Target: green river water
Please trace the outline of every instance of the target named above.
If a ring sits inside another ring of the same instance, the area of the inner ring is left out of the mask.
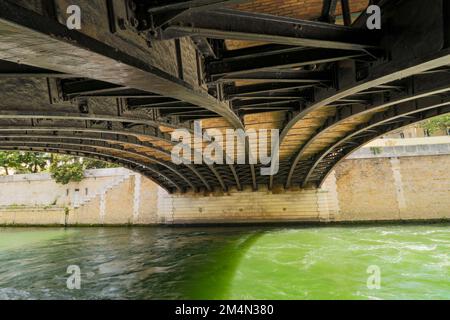
[[[86,228],[62,229],[6,228],[0,229],[0,299],[373,299],[450,299],[450,224],[317,227],[167,228]],[[81,290],[69,290],[66,285],[68,265],[78,265],[81,270]],[[381,284],[380,289],[369,289],[367,283],[369,266],[376,266],[380,270]]]

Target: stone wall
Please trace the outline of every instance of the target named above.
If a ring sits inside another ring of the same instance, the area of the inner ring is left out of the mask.
[[[84,180],[79,183],[72,183],[66,186],[58,185],[46,174],[0,177],[0,225],[117,225],[184,224],[282,222],[368,221],[422,219],[450,219],[450,142],[448,136],[445,141],[441,139],[427,140],[427,146],[421,145],[419,140],[412,144],[408,141],[399,142],[387,140],[375,142],[353,154],[350,158],[340,163],[328,177],[321,190],[312,189],[284,191],[269,191],[261,186],[258,192],[248,190],[241,192],[231,190],[227,193],[215,194],[182,194],[170,195],[146,178],[125,169],[109,169],[88,171]]]
[[[158,218],[160,223],[177,224],[237,223],[311,221],[323,222],[330,221],[379,221],[437,219],[450,219],[450,155],[437,155],[433,156],[425,156],[361,159],[348,159],[343,162],[329,175],[321,190],[294,190],[277,194],[266,190],[238,192],[232,191],[226,194],[201,196],[193,194],[189,195],[169,195],[161,190],[159,197]]]
[[[195,194],[181,195],[171,195],[160,191],[158,211],[159,222],[167,224],[218,223],[243,223],[266,222],[313,221],[328,221],[336,213],[329,205],[328,192],[321,190],[301,190],[278,193],[260,189],[257,193],[250,190],[241,192],[237,191],[231,191],[226,194],[214,195],[199,195]]]
[[[252,0],[241,3],[243,4],[236,5],[237,9],[253,12],[263,13],[289,17],[303,19],[313,20],[319,18],[321,15],[323,4],[323,0],[274,0]],[[350,2],[350,8],[352,13],[357,13],[367,8],[369,1],[367,0],[355,0]],[[338,16],[342,14],[342,10],[339,1],[336,7],[336,15]]]
[[[387,139],[377,140],[354,153],[346,160],[340,163],[328,177],[320,190],[294,190],[280,193],[267,191],[262,188],[257,192],[248,191],[244,192],[232,191],[226,194],[202,196],[198,195],[169,195],[163,192],[159,194],[158,214],[159,222],[180,224],[199,223],[232,223],[310,221],[371,221],[437,219],[450,219],[450,137],[436,137],[434,138],[402,139]]]
[[[110,225],[137,224],[153,224],[157,222],[157,201],[158,187],[151,181],[127,169],[113,169],[88,170],[83,181],[66,185],[57,184],[48,174],[20,175],[0,177],[0,225]]]
[[[425,218],[436,219],[450,218],[450,156],[439,156],[388,158],[357,160],[347,160],[340,164],[335,173],[336,179],[338,204],[340,208],[337,220],[345,221],[362,220],[384,220],[421,219]],[[328,182],[328,186],[333,182]]]

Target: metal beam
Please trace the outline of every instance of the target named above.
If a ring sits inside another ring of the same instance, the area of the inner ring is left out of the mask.
[[[231,4],[237,4],[246,0],[192,0],[188,1],[184,0],[165,0],[163,1],[146,1],[145,2],[150,4],[148,11],[150,13],[156,13],[164,11],[185,10],[189,9],[204,10]]]
[[[290,51],[299,51],[297,50],[302,49],[297,46],[293,46],[274,44],[261,44],[263,45],[258,45],[231,50],[223,50],[221,59],[222,58],[228,61],[235,59],[252,58],[262,57],[266,55],[274,54],[279,53],[286,53]]]
[[[52,131],[56,130],[69,131],[104,132],[111,134],[121,134],[132,135],[137,137],[146,135],[153,139],[164,142],[170,145],[174,145],[176,144],[169,139],[171,138],[166,139],[163,134],[159,135],[150,135],[146,132],[132,131],[132,129],[124,130],[119,130],[114,128],[102,130],[94,127],[86,127],[84,122],[87,120],[109,122],[118,122],[123,123],[127,122],[140,124],[153,124],[157,123],[157,128],[159,125],[166,126],[166,124],[153,121],[132,119],[119,117],[96,115],[91,115],[75,114],[56,112],[48,113],[46,114],[29,112],[7,111],[0,111],[0,119],[24,119],[29,120],[38,119],[71,120],[77,120],[81,121],[80,127],[71,127],[67,126],[62,128],[57,126],[54,127],[50,126],[33,126],[29,125],[28,130],[43,130]],[[0,131],[10,130],[14,130],[14,127],[10,128],[4,128],[0,127]],[[167,155],[172,155],[168,152],[166,152]],[[167,127],[171,127],[168,123]]]
[[[228,99],[231,99],[243,97],[247,97],[247,95],[262,93],[278,92],[282,91],[293,90],[293,89],[298,90],[299,98],[301,97],[300,90],[310,88],[314,86],[314,84],[294,83],[263,83],[259,84],[240,86],[235,86],[225,89],[225,93]]]
[[[354,117],[359,117],[365,114],[379,111],[405,102],[443,93],[450,91],[450,74],[446,73],[439,75],[417,75],[405,80],[405,87],[403,91],[391,94],[387,96],[379,96],[376,103],[364,106],[348,106],[339,110],[336,115],[329,117],[321,127],[317,129],[316,133],[302,146],[293,161],[286,182],[286,188],[290,187],[294,172],[300,160],[311,145],[318,140],[325,134],[332,132],[332,129]]]
[[[54,150],[57,154],[59,150],[60,151],[73,152],[89,157],[90,156],[94,156],[98,158],[110,159],[114,159],[120,162],[128,165],[134,168],[141,168],[144,170],[153,172],[153,173],[162,177],[173,185],[179,192],[183,191],[182,187],[175,182],[170,178],[161,173],[156,169],[149,165],[145,165],[132,160],[123,158],[115,155],[107,155],[97,152],[94,150],[86,150],[83,148],[77,148],[73,147],[69,148],[65,147],[64,144],[55,143],[35,142],[24,141],[22,142],[0,142],[0,150],[8,147],[16,149],[25,150],[22,148],[27,148],[34,149],[38,148],[46,150]],[[161,181],[156,180],[150,176],[146,175],[146,176],[165,189],[170,192],[167,188]]]
[[[352,24],[351,11],[349,3],[349,0],[341,0],[341,5],[343,17],[344,23],[345,26],[349,26]]]
[[[204,58],[211,58],[216,59],[218,58],[212,44],[209,41],[209,39],[202,37],[192,37],[192,39],[194,43],[198,50]]]
[[[114,163],[133,171],[137,172],[143,175],[165,190],[169,193],[173,193],[170,187],[166,184],[152,176],[141,166],[134,163],[129,163],[128,161],[124,161],[115,157],[103,155],[91,154],[84,152],[80,152],[73,150],[65,150],[53,148],[45,147],[19,146],[0,146],[0,151],[12,151],[35,152],[41,152],[59,154],[65,154],[73,156],[75,155],[79,157],[86,157],[103,161],[105,162]]]
[[[211,77],[213,81],[222,77],[231,76],[277,68],[295,68],[339,61],[358,57],[363,55],[362,53],[348,50],[326,50],[325,49],[300,49],[283,53],[276,52],[272,54],[269,53],[261,57],[254,57],[246,58],[215,61],[207,64],[206,68],[207,74]]]
[[[20,135],[21,134],[8,134],[0,133],[0,139],[8,139],[4,141],[13,142],[19,141],[24,142],[34,142],[30,139],[38,139],[39,142],[49,143],[60,143],[69,146],[86,146],[95,148],[99,150],[112,150],[115,152],[137,157],[148,160],[164,167],[176,175],[179,179],[183,181],[193,189],[195,190],[196,186],[177,170],[174,165],[158,160],[158,159],[147,154],[125,149],[117,146],[122,144],[115,141],[109,141],[105,139],[92,139],[83,137],[46,135],[36,135],[28,133]],[[78,140],[80,143],[69,142],[73,140]],[[103,144],[98,144],[99,141]],[[113,146],[115,142],[116,146]],[[26,140],[19,140],[24,139]]]
[[[410,60],[400,64],[397,62],[391,62],[391,64],[381,66],[373,70],[371,76],[363,81],[355,83],[341,90],[332,90],[331,95],[329,90],[324,90],[316,94],[316,100],[294,116],[284,128],[280,137],[280,149],[283,149],[283,144],[291,129],[296,125],[311,112],[323,107],[331,105],[354,94],[371,88],[377,86],[382,85],[435,68],[450,64],[450,49],[446,48],[430,56],[418,58],[414,61]],[[302,146],[298,147],[300,151]]]
[[[407,3],[399,2],[395,9],[395,13],[403,19],[390,19],[382,22],[396,32],[389,35],[390,51],[390,60],[379,62],[358,73],[354,65],[344,64],[343,69],[337,69],[336,80],[338,85],[335,89],[325,88],[317,91],[313,102],[309,103],[305,109],[295,115],[284,128],[280,140],[280,145],[283,149],[283,142],[288,135],[290,130],[295,126],[301,126],[300,121],[310,113],[360,92],[410,76],[445,66],[450,65],[450,48],[444,46],[444,36],[443,23],[431,23],[431,21],[440,21],[444,19],[441,2],[432,2],[426,3],[419,0],[413,0]],[[417,29],[427,28],[427,32],[411,33],[409,29],[403,26],[410,25]],[[409,14],[413,5],[415,15]]]
[[[228,75],[223,77],[218,80],[220,82],[231,82],[244,80],[251,81],[262,81],[275,83],[276,82],[313,83],[328,82],[332,80],[331,73],[323,71],[316,71],[294,70],[282,70],[278,71],[263,71],[246,73],[242,74],[232,75]]]
[[[239,177],[234,166],[235,165],[230,165],[229,167],[232,173],[235,180],[237,189],[240,191],[242,191],[242,185],[241,185]]]
[[[447,105],[430,110],[426,110],[422,112],[415,113],[413,117],[407,118],[403,121],[398,122],[394,125],[388,125],[379,129],[375,134],[368,135],[363,137],[357,145],[352,148],[347,149],[339,158],[332,163],[325,175],[319,178],[318,187],[321,187],[325,181],[325,180],[335,167],[342,161],[346,159],[348,155],[365,144],[381,136],[397,130],[400,128],[404,127],[444,114],[450,113],[450,105]]]
[[[78,96],[95,96],[108,93],[109,94],[115,94],[119,93],[128,88],[124,88],[123,86],[105,82],[89,79],[85,79],[81,80],[75,80],[62,82],[62,88],[64,95],[65,95],[71,98]]]
[[[212,165],[208,165],[209,169],[212,171],[219,183],[221,187],[224,192],[227,192],[228,189],[221,175],[216,168]]]
[[[299,99],[295,100],[270,100],[264,99],[260,100],[256,99],[257,100],[253,100],[235,101],[233,104],[233,108],[236,110],[245,110],[259,108],[265,109],[266,108],[271,109],[275,108],[286,109],[300,109],[301,104]]]
[[[121,133],[137,136],[148,136],[148,137],[171,145],[174,144],[170,139],[170,135],[162,133],[158,127],[162,126],[174,129],[181,128],[189,130],[187,127],[178,127],[167,123],[125,116],[115,116],[99,114],[87,114],[47,111],[34,112],[22,111],[14,111],[9,110],[5,111],[0,111],[0,119],[23,120],[29,120],[33,121],[38,120],[50,120],[54,121],[63,120],[70,120],[79,121],[82,129],[99,129],[94,127],[88,127],[85,121],[102,122],[106,128],[108,123],[114,125],[110,128],[104,131],[110,133],[123,134]],[[137,125],[143,125],[138,128],[135,127],[126,129],[128,124]],[[36,129],[40,126],[29,124],[30,130]],[[77,131],[78,128],[72,128],[73,131]],[[48,129],[53,131],[53,128]],[[62,123],[56,123],[60,125]]]
[[[198,108],[194,108],[180,109],[175,108],[171,109],[166,109],[160,110],[160,114],[162,115],[166,115],[191,116],[197,116],[195,115],[203,116],[214,117],[215,114],[207,111],[208,110],[203,110]]]
[[[127,106],[132,109],[137,108],[178,108],[198,108],[197,106],[180,101],[175,100],[171,98],[159,97],[157,98],[148,98],[142,99],[138,98],[128,99],[127,102]]]
[[[115,90],[111,92],[98,92],[90,94],[83,93],[82,97],[89,97],[110,98],[147,98],[162,97],[162,96],[152,93],[139,90],[135,89],[131,89],[124,88],[116,90]]]
[[[175,129],[180,128],[179,126],[175,126],[170,124],[142,118],[125,116],[116,116],[100,114],[90,114],[49,111],[50,110],[35,112],[37,111],[22,111],[0,110],[0,119],[39,119],[68,120],[91,121],[96,121],[116,123],[148,126],[158,131],[159,126],[163,126]],[[158,139],[164,139],[161,137],[153,136]],[[180,127],[183,128],[187,127]]]
[[[8,1],[0,1],[0,59],[12,61],[20,61],[28,65],[99,80],[115,84],[120,86],[142,90],[170,97],[204,107],[222,116],[234,127],[242,128],[243,126],[238,116],[232,112],[228,105],[201,91],[148,63],[87,36],[75,30],[68,30],[64,25],[19,6]]]
[[[163,31],[162,38],[167,39],[178,37],[183,34],[195,35],[219,39],[229,39],[264,42],[298,46],[335,49],[361,50],[379,46],[374,33],[369,33],[362,29],[356,29],[323,23],[257,13],[252,13],[229,9],[222,9],[214,11],[200,12],[189,12],[171,21],[168,27]]]
[[[302,100],[304,99],[302,91],[299,91],[294,89],[294,90],[279,91],[271,92],[264,92],[248,94],[234,98],[233,101],[237,99],[241,100],[242,101],[246,100],[259,99],[263,99],[276,100],[274,99],[283,100],[291,100],[293,99]]]
[[[321,21],[335,24],[335,14],[337,3],[338,0],[323,0],[323,4],[321,18],[320,16],[319,21]]]
[[[142,18],[147,21],[151,21],[152,23],[151,27],[153,32],[174,20],[182,16],[188,12],[194,11],[198,12],[222,7],[226,5],[235,4],[246,1],[247,0],[193,0],[189,1],[169,0],[162,4],[157,1],[150,2],[143,0],[137,0],[138,2],[144,2],[135,11],[135,15]],[[139,22],[138,26],[145,30],[149,28],[148,22]]]
[[[426,103],[423,105],[417,102],[408,102],[395,110],[392,110],[389,115],[383,114],[379,114],[372,118],[368,123],[360,125],[359,128],[353,131],[329,147],[314,159],[313,163],[309,168],[302,184],[305,186],[308,182],[314,171],[319,165],[322,160],[335,149],[362,133],[369,130],[372,130],[377,127],[384,124],[392,124],[392,121],[401,119],[410,116],[422,112],[443,107],[447,107],[448,113],[450,110],[450,97],[445,97],[447,98],[439,99],[438,103],[431,105]],[[385,133],[380,130],[373,134],[371,139],[366,139],[367,142]],[[403,127],[403,125],[400,125],[395,128]],[[358,143],[356,144],[358,147],[362,145]]]
[[[66,74],[49,70],[16,63],[4,60],[0,60],[0,77],[12,77],[16,78],[33,77],[38,78],[36,77],[57,78],[69,78],[74,76]]]
[[[107,142],[131,145],[137,148],[145,148],[169,158],[172,154],[166,150],[161,149],[150,143],[141,141],[135,137],[136,133],[123,131],[117,131],[103,130],[99,128],[69,127],[60,128],[56,127],[29,127],[15,125],[13,126],[6,126],[0,127],[0,136],[15,135],[21,132],[26,132],[29,136],[33,132],[41,132],[40,135],[46,132],[52,133],[48,137],[71,137],[74,139],[86,139],[94,141],[105,141]],[[185,165],[190,170],[201,180],[208,191],[213,191],[209,184],[200,172],[192,165]],[[72,134],[68,136],[61,135],[60,132],[68,132]],[[157,157],[146,156],[150,159],[155,159],[160,162]],[[34,133],[33,136],[39,136],[38,134]]]

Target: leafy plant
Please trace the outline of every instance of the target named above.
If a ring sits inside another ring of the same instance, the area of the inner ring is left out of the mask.
[[[58,183],[65,185],[71,182],[79,182],[83,180],[84,176],[84,168],[82,160],[80,158],[63,155],[58,155],[60,156],[55,156],[50,166],[50,172],[53,179]]]
[[[66,155],[61,155],[45,153],[38,153],[14,151],[9,151],[7,152],[0,152],[0,168],[3,168],[4,174],[8,175],[13,174],[19,174],[36,173],[49,171],[57,183],[66,184],[70,182],[80,182],[84,177],[84,170],[89,169],[98,169],[119,167],[116,165],[94,159],[83,158]]]
[[[80,182],[84,177],[84,171],[87,169],[97,169],[117,167],[116,165],[107,163],[102,161],[91,159],[68,156],[64,155],[55,155],[52,162],[50,166],[50,171],[52,175],[56,182],[64,185],[73,182]]]
[[[83,157],[83,162],[85,169],[89,170],[90,169],[98,169],[115,168],[119,167],[118,165],[102,161],[94,159],[84,158]]]
[[[443,114],[445,115],[438,116],[425,121],[423,124],[423,128],[429,130],[430,134],[440,130],[445,130],[450,127],[450,114]]]
[[[370,147],[370,149],[373,155],[377,155],[382,153],[383,149],[382,147]]]
[[[33,173],[37,173],[46,170],[48,166],[50,158],[49,154],[43,153],[31,153],[25,152],[13,151],[11,152],[0,152],[0,167],[3,168],[6,175],[9,175],[13,172],[18,174]]]

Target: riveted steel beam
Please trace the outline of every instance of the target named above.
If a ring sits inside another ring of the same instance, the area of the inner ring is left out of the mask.
[[[332,80],[331,73],[323,71],[290,70],[281,70],[277,71],[265,71],[246,73],[242,74],[225,76],[217,81],[222,82],[230,82],[246,80],[251,81],[261,81],[274,83],[279,82],[309,83],[322,83],[328,82]]]
[[[316,91],[312,102],[308,103],[305,109],[295,115],[288,123],[283,130],[280,140],[281,147],[290,130],[297,125],[310,113],[320,108],[336,103],[340,100],[375,87],[389,83],[410,76],[446,66],[450,64],[450,49],[445,44],[445,35],[444,22],[450,18],[444,15],[442,1],[427,3],[417,0],[411,0],[409,4],[401,3],[384,18],[396,15],[397,19],[383,21],[385,28],[395,29],[395,34],[390,33],[388,38],[381,40],[385,42],[390,41],[388,50],[390,57],[388,61],[379,61],[357,72],[355,66],[348,63],[342,65],[342,69],[338,68],[336,75],[336,88],[324,88]],[[415,14],[409,14],[413,5]]]
[[[148,160],[161,166],[166,168],[175,174],[178,178],[186,183],[190,187],[195,190],[196,186],[180,172],[176,166],[170,163],[159,160],[157,158],[141,152],[120,148],[123,144],[116,141],[103,138],[93,138],[69,135],[55,135],[54,133],[50,135],[36,134],[28,132],[20,134],[17,133],[13,134],[0,133],[0,139],[7,139],[7,141],[15,141],[16,138],[22,141],[31,141],[31,139],[39,139],[39,141],[52,142],[62,142],[66,145],[79,145],[97,147],[100,149],[108,149],[133,156],[139,157],[148,161]],[[77,144],[72,141],[78,141],[80,142]],[[141,147],[142,149],[142,145],[135,145]],[[130,146],[130,143],[126,144]]]
[[[324,22],[333,23],[335,22],[335,13],[338,0],[323,0],[322,12],[321,16],[319,20]]]
[[[395,130],[404,126],[418,121],[415,115],[422,113],[428,113],[434,109],[439,111],[439,113],[431,112],[433,116],[450,112],[450,99],[447,95],[443,97],[428,97],[422,98],[417,101],[409,101],[399,105],[396,109],[391,110],[390,112],[377,114],[367,123],[362,124],[356,129],[335,143],[320,154],[313,160],[312,164],[308,169],[305,177],[302,183],[303,187],[307,185],[316,168],[317,168],[324,159],[336,149],[347,143],[357,136],[368,131],[372,133],[368,136],[364,136],[363,141],[355,142],[352,150],[363,145],[373,139],[393,130],[390,126],[388,130],[379,129],[380,126],[385,125],[391,125],[395,124]],[[326,171],[332,170],[327,166]],[[372,130],[376,129],[375,134]]]
[[[141,141],[135,137],[135,133],[131,133],[126,131],[115,131],[103,130],[99,128],[93,128],[89,129],[81,127],[67,127],[63,128],[53,127],[31,127],[16,125],[4,126],[0,127],[0,137],[13,137],[17,136],[42,137],[81,140],[98,141],[107,142],[113,144],[124,144],[132,146],[138,149],[146,148],[165,157],[172,157],[171,153],[152,144],[144,141]],[[208,191],[212,191],[211,187],[203,175],[192,165],[185,165],[201,181]],[[180,169],[169,163],[166,163],[160,160],[156,157],[145,155],[153,161],[179,171]],[[181,171],[177,173],[185,177]]]
[[[316,132],[301,148],[293,160],[286,182],[286,188],[290,187],[295,170],[300,160],[311,145],[313,145],[321,136],[330,132],[340,124],[354,117],[358,117],[362,115],[395,106],[401,103],[443,93],[450,91],[450,74],[446,73],[438,75],[419,74],[403,81],[402,91],[394,91],[387,95],[376,95],[374,98],[375,103],[368,105],[347,106],[342,108],[333,116],[328,118],[322,126],[316,130]],[[393,86],[394,90],[399,87]]]
[[[19,64],[4,60],[0,60],[0,78],[9,77],[7,78],[13,77],[20,78],[31,77],[35,78],[39,77],[54,78],[70,78],[75,76],[49,70],[40,68],[38,68],[22,64]]]
[[[211,38],[253,41],[310,47],[333,49],[361,50],[379,46],[375,33],[368,33],[367,30],[356,29],[319,22],[302,20],[265,14],[246,12],[229,9],[218,9],[206,13],[193,11],[186,13],[170,22],[169,26],[162,32],[162,39],[168,39],[182,35],[197,35]]]
[[[100,153],[91,148],[73,147],[67,147],[63,144],[54,143],[56,144],[41,142],[30,142],[26,141],[20,142],[4,142],[0,141],[0,150],[7,150],[9,149],[27,151],[32,150],[41,151],[51,150],[58,154],[60,150],[69,153],[75,153],[81,156],[90,157],[94,156],[99,159],[105,159],[105,161],[109,161],[113,160],[125,165],[133,170],[142,172],[146,176],[165,189],[169,192],[171,188],[168,188],[166,184],[145,173],[146,170],[162,177],[173,185],[179,192],[183,191],[181,187],[178,184],[168,177],[162,174],[156,169],[149,165],[145,165],[119,156]],[[40,149],[42,150],[35,150]]]
[[[31,66],[103,81],[127,88],[131,88],[170,97],[203,107],[225,118],[233,127],[243,128],[242,124],[226,103],[218,100],[201,90],[143,60],[103,43],[75,30],[70,30],[58,22],[7,1],[0,1],[0,59],[7,60],[13,62],[18,61]]]
[[[225,91],[226,96],[230,99],[238,98],[242,97],[246,97],[249,95],[264,93],[279,92],[295,90],[299,92],[304,89],[310,88],[314,86],[313,84],[291,83],[263,83],[259,84],[240,86],[236,86],[228,88]]]
[[[147,11],[150,13],[155,13],[163,11],[183,10],[192,9],[202,10],[209,9],[226,5],[237,4],[244,1],[240,0],[188,0],[190,1],[182,0],[167,0],[163,1],[144,1],[148,6]],[[139,0],[136,1],[139,3]]]
[[[340,61],[359,57],[363,55],[362,53],[348,50],[326,50],[314,48],[310,49],[305,49],[301,48],[299,49],[272,53],[270,51],[263,55],[254,57],[252,56],[246,57],[245,55],[241,58],[227,58],[217,61],[213,61],[207,64],[206,69],[208,75],[214,81],[224,77],[229,77],[251,73],[279,68],[296,68]]]

